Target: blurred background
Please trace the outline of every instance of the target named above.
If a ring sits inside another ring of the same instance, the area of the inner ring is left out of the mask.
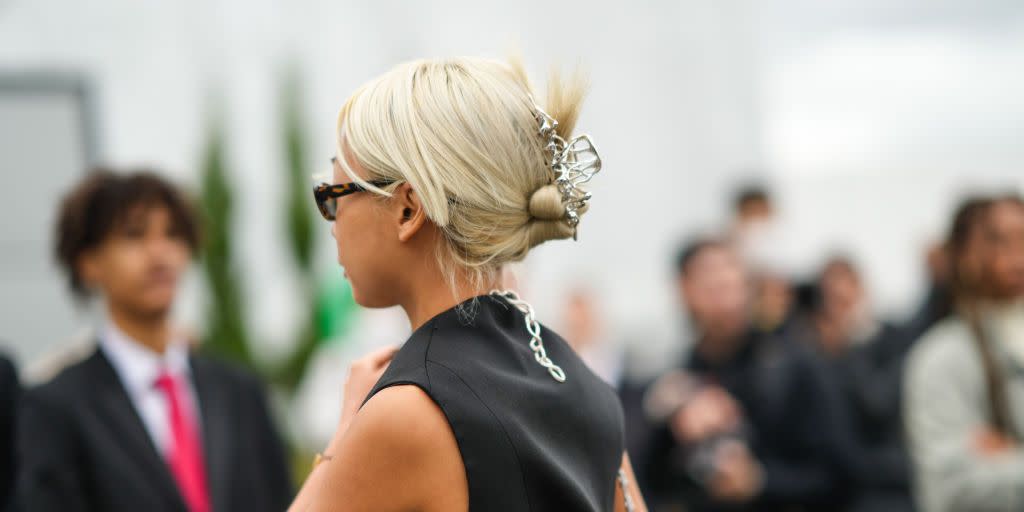
[[[337,110],[356,87],[401,61],[424,57],[521,55],[538,87],[553,67],[585,69],[592,85],[579,127],[597,140],[606,164],[593,184],[594,205],[581,226],[579,242],[545,244],[515,269],[521,288],[549,325],[570,330],[582,294],[610,347],[609,371],[640,381],[657,374],[684,350],[687,327],[674,282],[676,249],[689,235],[729,229],[736,191],[753,184],[770,192],[775,216],[757,243],[756,260],[793,282],[811,279],[830,256],[840,252],[859,266],[874,312],[885,318],[907,317],[928,291],[927,249],[941,239],[956,201],[969,193],[1024,186],[1024,65],[1024,4],[1017,0],[744,0],[631,2],[439,2],[280,0],[130,1],[0,0],[0,278],[0,340],[30,376],[51,355],[87,338],[96,307],[74,305],[50,255],[56,199],[93,164],[151,165],[191,192],[206,217],[207,246],[180,297],[177,316],[211,348],[251,365],[271,379],[282,420],[296,445],[316,451],[334,429],[347,360],[372,347],[402,341],[409,329],[401,311],[362,311],[354,304],[334,259],[333,240],[309,197],[314,175],[330,169]]]

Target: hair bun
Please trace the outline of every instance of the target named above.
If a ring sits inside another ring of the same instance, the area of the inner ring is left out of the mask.
[[[565,206],[562,202],[562,195],[556,184],[551,183],[541,187],[534,191],[529,200],[529,212],[532,218],[542,220],[558,220],[564,218],[566,211]]]
[[[531,195],[529,203],[529,212],[531,219],[528,224],[529,236],[529,247],[534,247],[546,241],[571,238],[576,233],[576,228],[570,226],[566,216],[566,208],[562,201],[562,195],[556,184],[552,183],[542,186]],[[589,205],[585,204],[577,210],[577,214],[581,215],[586,212]]]

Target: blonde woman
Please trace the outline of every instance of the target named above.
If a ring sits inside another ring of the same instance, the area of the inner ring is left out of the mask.
[[[503,265],[523,259],[532,247],[549,240],[573,238],[590,196],[581,187],[600,167],[600,159],[586,136],[570,138],[584,96],[581,81],[552,79],[544,109],[537,105],[521,66],[483,59],[421,60],[400,65],[357,90],[339,112],[333,184],[320,185],[314,193],[321,211],[332,223],[340,261],[351,283],[356,301],[366,307],[402,306],[414,331],[402,347],[373,353],[353,365],[346,385],[339,428],[292,505],[293,511],[601,511],[645,509],[624,450],[622,413],[615,393],[580,360],[560,336],[537,323],[533,309],[513,293],[499,290]]]

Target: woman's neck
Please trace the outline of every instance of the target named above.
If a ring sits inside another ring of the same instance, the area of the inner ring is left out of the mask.
[[[400,304],[408,317],[412,330],[416,330],[432,318],[471,298],[488,293],[497,286],[498,280],[490,280],[482,286],[474,286],[466,275],[456,276],[455,289],[445,280],[440,275],[433,279],[425,279],[413,284],[405,300]]]

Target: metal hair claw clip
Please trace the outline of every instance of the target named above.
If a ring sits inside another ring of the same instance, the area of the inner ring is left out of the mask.
[[[576,229],[579,223],[579,212],[593,195],[579,187],[590,181],[594,175],[601,170],[602,161],[592,140],[586,133],[572,138],[567,141],[557,134],[558,122],[538,106],[534,105],[535,114],[539,127],[539,134],[546,139],[545,152],[555,177],[554,181],[562,195],[562,199],[566,212],[566,223],[575,230],[572,238],[576,239]]]

